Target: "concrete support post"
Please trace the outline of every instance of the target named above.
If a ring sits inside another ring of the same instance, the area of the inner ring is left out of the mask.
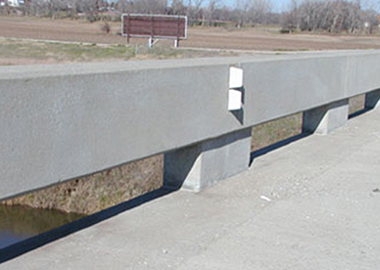
[[[349,110],[348,99],[343,100],[326,105],[304,112],[303,117],[303,132],[310,132],[318,134],[327,134],[340,127],[346,124],[348,120],[348,114]]]
[[[380,97],[380,89],[373,91],[366,94],[365,101],[365,107],[369,109],[373,109],[378,108],[380,107],[380,101],[379,103]]]
[[[199,191],[219,181],[237,174],[248,169],[250,159],[251,127],[243,130],[235,132],[213,139],[206,141],[184,148],[173,151],[165,154],[164,169],[164,185],[176,188],[182,188],[194,191]]]

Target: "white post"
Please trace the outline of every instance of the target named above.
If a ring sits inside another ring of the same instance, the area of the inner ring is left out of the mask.
[[[153,39],[151,36],[148,40],[148,47],[151,48],[153,47]]]

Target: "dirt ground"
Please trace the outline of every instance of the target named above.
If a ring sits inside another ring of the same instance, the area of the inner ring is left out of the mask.
[[[188,39],[179,44],[184,47],[246,50],[326,50],[349,49],[359,49],[380,48],[380,36],[374,36],[317,35],[305,34],[279,34],[276,28],[254,28],[244,29],[204,28],[199,27],[188,29]],[[120,22],[111,23],[111,34],[106,34],[101,31],[102,22],[90,23],[78,20],[61,20],[41,19],[25,17],[0,17],[0,37],[21,38],[81,42],[103,44],[126,44],[126,38],[120,37]],[[146,39],[141,39],[133,38],[132,44],[137,43],[142,44],[146,44]],[[160,44],[170,44],[170,41],[160,41]]]

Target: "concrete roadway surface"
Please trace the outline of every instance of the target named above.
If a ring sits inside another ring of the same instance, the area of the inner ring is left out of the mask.
[[[317,270],[380,269],[380,110],[369,112],[349,121],[348,125],[326,136],[313,135],[285,146],[255,159],[250,170],[197,194],[183,191],[173,193],[128,211],[0,265],[0,269],[135,269],[262,269]]]

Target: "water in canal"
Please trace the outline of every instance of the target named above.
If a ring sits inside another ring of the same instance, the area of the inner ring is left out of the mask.
[[[33,209],[33,208],[21,206],[10,206],[0,205],[0,249],[1,249],[26,239],[32,237],[60,226],[78,219],[84,217],[84,215],[69,213],[65,213],[60,211],[54,210]]]

